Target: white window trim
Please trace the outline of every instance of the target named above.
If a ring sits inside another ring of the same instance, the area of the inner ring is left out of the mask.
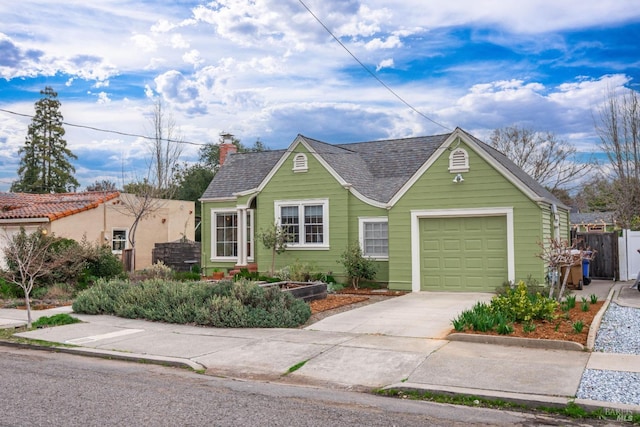
[[[449,158],[449,173],[454,173],[469,172],[469,158],[468,153],[465,149],[461,148],[456,148],[450,153]],[[453,160],[456,153],[462,153],[464,157],[464,165],[454,165]]]
[[[411,218],[411,249],[412,271],[412,292],[418,292],[421,288],[421,267],[420,234],[419,219],[424,218],[468,217],[495,216],[502,216],[506,217],[507,235],[507,268],[509,281],[515,281],[515,252],[514,229],[514,218],[513,207],[488,207],[486,208],[475,208],[423,210],[413,210],[410,212]]]
[[[364,223],[371,223],[375,222],[386,223],[388,224],[388,217],[359,217],[359,242],[364,254],[365,247],[364,240]],[[386,255],[374,255],[370,256],[365,254],[364,256],[371,259],[378,260],[388,260],[389,258],[388,254]]]
[[[124,250],[115,250],[113,249],[114,239],[114,232],[119,231],[124,231],[125,233],[125,245],[124,249],[126,250],[128,248],[129,244],[128,239],[129,235],[129,231],[128,228],[113,227],[111,231],[111,250],[113,254],[122,254]]]
[[[247,253],[247,261],[254,262],[255,256],[254,222],[255,220],[255,209],[247,209],[248,232],[249,234],[247,237],[247,242],[250,243],[251,253]]]
[[[323,244],[311,243],[287,243],[287,247],[286,250],[326,250],[330,249],[329,242],[329,199],[303,199],[301,200],[278,200],[274,201],[274,214],[278,225],[281,226],[280,208],[286,206],[297,206],[298,210],[299,220],[302,221],[299,225],[299,236],[303,236],[304,218],[304,211],[303,207],[309,205],[322,205],[323,211]]]
[[[218,209],[211,209],[211,246],[210,250],[211,256],[208,260],[213,261],[231,261],[238,262],[238,256],[218,256],[217,252],[216,227],[216,215],[221,214],[230,214],[230,213],[238,215],[238,210],[234,208],[220,208]],[[249,243],[251,243],[251,250],[253,253],[247,255],[247,261],[253,261],[255,252],[255,243],[253,237],[253,233],[254,209],[247,209],[247,217],[251,216],[250,223],[250,230]],[[239,245],[241,242],[237,242]]]
[[[297,153],[293,158],[293,166],[292,170],[296,173],[301,172],[307,172],[308,170],[308,161],[307,156],[303,153]]]

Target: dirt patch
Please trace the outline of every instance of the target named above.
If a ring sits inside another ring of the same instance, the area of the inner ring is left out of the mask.
[[[514,332],[503,336],[528,338],[537,339],[560,340],[576,342],[581,344],[586,345],[590,327],[594,318],[604,303],[601,301],[594,304],[588,304],[589,311],[582,311],[582,304],[578,301],[575,307],[566,312],[559,309],[555,311],[556,319],[549,321],[538,321],[532,322],[536,329],[532,331],[525,331],[522,324],[518,323],[514,324]],[[463,333],[486,335],[501,335],[494,331],[486,332],[478,332],[471,330],[467,330]],[[580,321],[584,324],[581,332],[577,332],[574,328],[574,324]],[[452,329],[451,333],[457,332]]]

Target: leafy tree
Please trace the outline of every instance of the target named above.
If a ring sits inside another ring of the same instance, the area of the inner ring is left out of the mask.
[[[185,164],[177,168],[174,175],[175,179],[176,189],[173,197],[178,200],[182,200],[197,201],[202,195],[210,183],[214,176],[213,170],[199,163],[198,164],[190,165]]]
[[[602,175],[598,175],[593,177],[589,180],[583,183],[580,189],[574,198],[576,207],[582,212],[602,212],[614,210],[616,209],[614,196],[616,184],[606,177]]]
[[[94,192],[113,191],[117,191],[117,185],[115,182],[108,180],[96,180],[94,183],[87,186],[86,189],[87,192]]]
[[[41,93],[42,98],[35,103],[35,114],[29,127],[24,146],[19,151],[21,158],[18,174],[19,178],[11,185],[11,191],[16,192],[36,193],[65,192],[72,191],[80,185],[73,175],[75,169],[69,159],[78,159],[68,148],[64,137],[65,131],[62,125],[63,117],[59,110],[61,103],[57,98],[57,94],[52,88],[47,86]]]
[[[514,125],[494,130],[490,138],[490,145],[500,151],[533,178],[553,192],[560,188],[567,189],[582,178],[588,175],[594,168],[595,162],[579,162],[577,158],[577,149],[569,143],[559,139],[551,132],[539,132]]]
[[[375,278],[377,267],[373,260],[364,257],[359,242],[349,244],[349,245],[341,255],[339,262],[343,265],[353,288],[358,290],[360,279],[371,280]]]
[[[220,144],[222,140],[217,143],[209,143],[201,147],[199,152],[200,158],[200,162],[215,172],[218,170],[220,157]],[[237,152],[241,153],[246,152],[258,152],[267,151],[270,149],[263,143],[258,138],[250,148],[241,143],[239,139],[233,137],[232,142],[237,148]]]
[[[613,196],[617,219],[624,228],[631,228],[632,223],[637,223],[636,219],[640,217],[640,94],[632,89],[627,89],[622,93],[610,92],[596,115],[596,130],[599,136],[602,150],[607,154],[613,183]]]
[[[198,163],[190,166],[185,164],[178,168],[174,174],[175,185],[176,187],[172,197],[177,200],[186,200],[196,202],[203,194],[214,177],[214,171],[202,164]],[[195,203],[195,215],[196,219],[201,218],[201,203]],[[197,227],[195,233],[195,241],[201,241],[201,227]]]

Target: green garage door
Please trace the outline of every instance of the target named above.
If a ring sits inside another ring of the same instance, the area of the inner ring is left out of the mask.
[[[421,254],[421,290],[436,291],[459,291],[492,292],[508,279],[507,260],[506,216],[491,216],[489,217],[465,217],[425,218],[420,220]]]

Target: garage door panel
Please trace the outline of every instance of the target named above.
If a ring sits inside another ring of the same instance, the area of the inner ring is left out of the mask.
[[[463,263],[461,263],[461,267],[462,266],[467,270],[475,269],[476,270],[482,270],[484,267],[483,259],[478,257],[469,257],[464,259]]]
[[[502,216],[486,217],[425,218],[420,220],[421,246],[421,289],[426,290],[459,291],[483,291],[494,292],[495,288],[507,280],[507,259],[506,218]]]
[[[483,241],[480,239],[471,239],[471,238],[464,241],[464,248],[466,251],[475,250],[482,250],[483,248]]]

